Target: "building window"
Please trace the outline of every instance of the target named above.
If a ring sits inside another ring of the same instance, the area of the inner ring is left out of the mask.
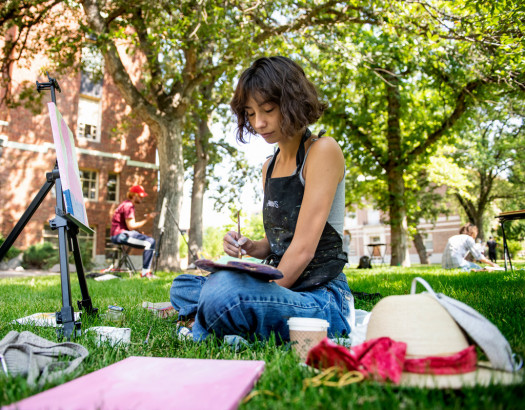
[[[82,65],[81,74],[80,95],[89,96],[96,99],[100,99],[102,96],[104,69],[104,59],[102,53],[95,47],[95,42],[88,38],[88,42],[82,47],[81,63]]]
[[[80,170],[80,180],[82,188],[83,195],[85,199],[90,200],[98,200],[98,173],[95,171],[84,170]]]
[[[101,102],[103,87],[104,60],[102,54],[95,48],[93,43],[88,42],[82,49],[82,53],[81,60],[82,64],[80,88],[80,94],[78,110],[77,137],[86,140],[100,142],[101,108]]]
[[[80,138],[84,138],[92,140],[96,140],[97,133],[97,129],[96,125],[92,125],[83,123],[79,123],[79,129],[78,134]]]
[[[78,114],[78,119],[77,134],[78,138],[94,141],[100,141],[100,120],[101,116],[100,101],[95,99],[80,97],[79,99]]]
[[[368,210],[367,215],[368,224],[371,225],[376,225],[380,224],[380,212],[377,210],[370,210],[372,209]]]
[[[119,180],[119,175],[116,173],[110,173],[112,172],[108,173],[107,188],[107,201],[110,202],[118,202]]]
[[[433,250],[433,236],[430,234],[424,234],[424,242],[425,248],[427,252],[432,252]]]

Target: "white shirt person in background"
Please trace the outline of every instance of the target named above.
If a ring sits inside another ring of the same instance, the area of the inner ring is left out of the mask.
[[[461,227],[458,235],[451,236],[448,241],[443,254],[442,261],[442,267],[445,269],[452,269],[459,268],[465,271],[469,271],[473,269],[482,269],[479,265],[473,262],[466,260],[466,256],[470,253],[474,260],[498,268],[499,266],[489,260],[480,252],[479,248],[476,244],[475,240],[478,234],[478,229],[474,224],[468,223]]]

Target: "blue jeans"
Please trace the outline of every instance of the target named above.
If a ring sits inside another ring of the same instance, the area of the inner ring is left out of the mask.
[[[465,260],[464,260],[459,267],[461,270],[467,272],[474,269],[476,270],[478,269],[482,269],[480,268],[482,267],[477,264],[476,263]]]
[[[111,242],[118,244],[123,244],[128,245],[134,248],[140,249],[144,249],[143,256],[143,269],[147,270],[150,269],[153,255],[155,248],[155,241],[153,238],[143,234],[137,231],[124,231],[119,234],[111,237]]]
[[[192,330],[195,341],[204,340],[211,332],[220,337],[227,335],[240,335],[250,340],[259,339],[267,339],[273,331],[278,342],[290,340],[287,320],[291,317],[308,317],[324,319],[329,322],[328,337],[348,335],[351,330],[346,318],[349,314],[349,305],[347,299],[351,294],[345,275],[342,273],[336,278],[321,287],[308,291],[296,292],[280,286],[273,282],[267,282],[253,277],[247,274],[224,270],[212,274],[206,277],[183,274],[174,279],[170,292],[170,300],[182,320],[195,315],[195,322]]]

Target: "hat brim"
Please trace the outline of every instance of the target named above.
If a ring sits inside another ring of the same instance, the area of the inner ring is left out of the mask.
[[[442,375],[420,374],[403,372],[399,386],[435,389],[460,389],[464,387],[470,387],[496,385],[505,385],[518,384],[524,382],[523,372],[508,372],[496,370],[483,365],[479,365],[476,371],[462,374],[448,375]]]

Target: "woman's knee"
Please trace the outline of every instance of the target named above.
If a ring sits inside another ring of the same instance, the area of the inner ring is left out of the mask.
[[[209,280],[203,285],[201,293],[201,301],[205,302],[208,305],[216,306],[218,307],[229,302],[233,299],[238,299],[238,293],[243,287],[239,280],[239,274],[228,271],[219,271],[209,276]]]
[[[170,301],[175,308],[179,308],[187,303],[197,303],[203,285],[207,278],[193,275],[183,274],[175,278],[170,289]]]
[[[248,293],[254,294],[257,292],[250,292],[251,277],[246,281],[242,274],[228,271],[220,271],[211,275],[209,280],[204,284],[199,301],[199,314],[202,321],[208,326],[216,325],[220,326],[226,323],[233,325],[232,321],[243,321],[244,313],[239,313],[244,311],[243,302]],[[239,316],[236,320],[232,320],[232,316]]]

